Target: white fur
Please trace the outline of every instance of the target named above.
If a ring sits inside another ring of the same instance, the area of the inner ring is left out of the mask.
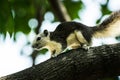
[[[67,48],[70,49],[75,49],[81,47],[85,49],[88,49],[89,48],[88,44],[89,44],[83,36],[81,32],[81,31],[76,30],[68,36],[67,41]],[[81,43],[85,43],[83,44],[81,46]]]
[[[87,44],[88,43],[81,32],[82,31],[75,31],[76,36],[80,43],[86,43]]]
[[[109,25],[105,30],[99,31],[93,34],[95,35],[92,35],[96,38],[102,38],[111,37],[115,37],[120,35],[120,20],[119,20],[114,23],[110,23]]]
[[[62,51],[62,45],[61,44],[54,41],[51,41],[48,34],[48,36],[46,36],[42,33],[41,33],[39,34],[35,37],[35,41],[34,39],[32,46],[33,44],[33,46],[37,44],[39,45],[34,48],[34,49],[39,51],[40,50],[45,49],[43,48],[47,48],[51,53],[51,56],[54,57],[61,53]],[[41,38],[38,42],[37,40],[38,37],[42,37]],[[55,53],[52,52],[56,51],[55,52]]]
[[[120,35],[120,12],[118,12],[112,15],[112,16],[107,19],[109,19],[108,22],[111,18],[111,17],[113,18],[111,23],[107,23],[107,22],[104,21],[103,23],[105,22],[106,24],[107,25],[103,27],[103,25],[99,25],[97,26],[105,28],[103,30],[99,30],[99,29],[96,31],[94,33],[91,38],[91,39],[94,38],[104,38],[111,37],[115,37]],[[59,43],[55,41],[50,40],[50,37],[49,36],[51,35],[45,36],[44,33],[37,35],[33,43],[33,45],[38,44],[39,46],[35,48],[38,50],[44,48],[48,48],[51,52],[52,53],[51,56],[56,56],[62,52],[66,51],[68,49],[63,50],[65,51],[62,50],[62,46],[61,43]],[[88,43],[87,40],[86,40],[81,32],[81,31],[76,30],[75,31],[74,30],[72,34],[71,32],[68,37],[67,35],[66,41],[67,43],[67,48],[70,49],[75,49],[79,47],[82,47],[86,49],[87,48],[88,50],[90,44],[91,46],[91,43]],[[40,41],[36,41],[37,37],[41,37],[41,40]]]
[[[71,33],[67,38],[67,47],[71,49],[72,48],[73,49],[77,48],[81,46],[79,41],[78,41],[76,36],[75,33]]]

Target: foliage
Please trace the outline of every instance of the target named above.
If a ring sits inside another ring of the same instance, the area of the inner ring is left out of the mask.
[[[3,11],[0,11],[0,33],[6,34],[6,32],[9,32],[11,34],[14,32],[15,33],[19,31],[24,32],[22,33],[28,34],[30,31],[30,27],[28,26],[28,22],[31,18],[35,18],[37,13],[36,14],[37,7],[41,7],[42,6],[46,4],[46,1],[42,0],[38,1],[40,0],[1,0],[0,3],[0,9]],[[44,12],[44,11],[45,10],[41,11]],[[39,6],[40,4],[41,6]]]
[[[49,50],[45,48],[39,51],[40,54],[44,54]]]
[[[28,21],[32,18],[36,18],[39,11],[40,10],[41,15],[42,13],[42,18],[46,12],[51,11],[52,13],[52,10],[48,1],[46,0],[1,0],[0,3],[0,9],[3,11],[0,11],[0,33],[6,34],[6,32],[9,32],[10,34],[15,33],[16,35],[16,32],[20,31],[26,34],[28,34],[30,31],[31,30],[29,26],[28,25]],[[66,8],[69,14],[72,19],[79,18],[78,13],[80,10],[84,8],[84,5],[81,0],[76,1],[72,0],[64,0],[62,1]],[[105,15],[111,12],[110,10],[109,12],[108,6],[107,8],[108,2],[110,0],[107,0],[107,3],[105,4],[101,4],[101,10],[103,15]],[[96,22],[98,23],[101,19],[101,18]]]
[[[80,10],[83,8],[84,4],[83,5],[82,1],[77,0],[79,1],[67,0],[63,0],[64,3],[70,16],[72,19],[79,18],[78,14],[77,14],[79,11]],[[73,12],[73,10],[74,10],[74,11]]]
[[[104,15],[110,14],[111,12],[108,8],[108,4],[109,0],[107,0],[106,4],[101,4],[101,10],[102,14],[101,18],[96,21],[96,23],[99,23],[101,19]]]
[[[40,22],[39,19],[37,19],[37,14],[41,14],[42,15],[38,17],[44,17],[44,14],[49,11],[53,12],[51,7],[48,1],[49,0],[1,0],[0,3],[0,11],[1,9],[0,14],[0,33],[4,34],[5,36],[7,31],[8,32],[9,32],[11,36],[13,32],[15,34],[20,31],[26,34],[28,34],[30,31],[31,30],[28,24],[28,22],[31,18],[35,18],[39,21],[37,22]],[[69,15],[72,19],[72,20],[76,18],[79,18],[78,13],[80,10],[84,8],[84,5],[82,1],[80,0],[61,0],[65,6],[69,14]],[[101,8],[102,16],[108,14],[112,12],[107,8],[109,0],[107,0],[107,3],[105,4],[101,4]],[[42,49],[44,50],[38,51],[43,54],[47,52],[48,50],[46,49]],[[102,17],[95,22],[98,23],[99,23]],[[117,39],[120,39],[120,37],[117,37]],[[110,80],[115,80],[113,79],[107,79]]]
[[[0,33],[6,34],[6,32],[9,32],[10,34],[15,33],[16,35],[16,32],[20,31],[26,34],[28,34],[30,31],[31,30],[29,26],[28,25],[28,21],[32,18],[36,18],[38,10],[37,12],[37,8],[38,9],[42,10],[39,12],[42,13],[43,16],[47,11],[52,11],[47,0],[1,0],[0,3],[0,9],[3,11],[0,11]],[[64,0],[63,2],[65,5],[67,9],[69,14],[70,14],[71,18],[73,19],[78,17],[78,14],[75,14],[81,9],[83,4],[82,3],[81,1],[77,1],[77,2],[70,0]],[[71,11],[74,10],[74,13]]]
[[[0,2],[0,11],[1,9],[0,14],[0,33],[6,34],[7,30],[10,34],[14,31],[14,23],[13,19],[10,5],[8,1],[7,0],[3,0],[1,1]]]

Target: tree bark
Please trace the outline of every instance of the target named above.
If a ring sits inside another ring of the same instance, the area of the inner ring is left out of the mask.
[[[17,73],[6,76],[0,78],[0,80],[96,80],[101,78],[110,77],[119,76],[120,74],[120,44],[114,44],[112,45],[107,45],[91,48],[87,51],[86,51],[82,49],[77,49],[69,51],[66,52],[54,58],[52,58],[38,65],[36,65],[30,68],[24,70]]]

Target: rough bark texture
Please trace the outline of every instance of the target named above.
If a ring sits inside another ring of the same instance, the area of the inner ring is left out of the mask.
[[[50,59],[40,64],[30,68],[17,73],[13,74],[3,77],[0,78],[0,80],[95,80],[106,77],[112,77],[120,75],[120,44],[115,44],[113,45],[106,45],[94,48],[91,48],[87,51],[86,51],[82,49],[78,49],[69,51],[62,54],[57,57],[53,58]]]

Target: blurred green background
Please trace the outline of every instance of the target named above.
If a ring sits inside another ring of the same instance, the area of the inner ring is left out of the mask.
[[[62,13],[59,13],[59,10],[57,10],[58,4],[63,5],[59,7],[61,7],[66,9],[67,15],[69,18],[69,20],[74,21],[80,22],[87,25],[92,26],[96,25],[102,21],[107,17],[109,16],[111,12],[118,10],[119,10],[120,5],[120,1],[118,0],[1,0],[0,3],[0,50],[0,64],[1,62],[0,71],[0,76],[6,75],[9,74],[22,70],[26,68],[44,61],[50,58],[50,53],[42,54],[33,50],[31,47],[31,44],[36,34],[43,31],[44,29],[48,29],[50,31],[54,31],[54,30],[59,23],[61,22],[68,21],[63,17],[65,16],[61,17]],[[95,44],[93,44],[94,46],[104,44],[114,43],[118,42],[116,39],[112,38],[105,40],[95,40]],[[109,78],[105,80],[118,80],[118,78],[109,79]],[[120,37],[116,38],[119,39],[119,38]]]

